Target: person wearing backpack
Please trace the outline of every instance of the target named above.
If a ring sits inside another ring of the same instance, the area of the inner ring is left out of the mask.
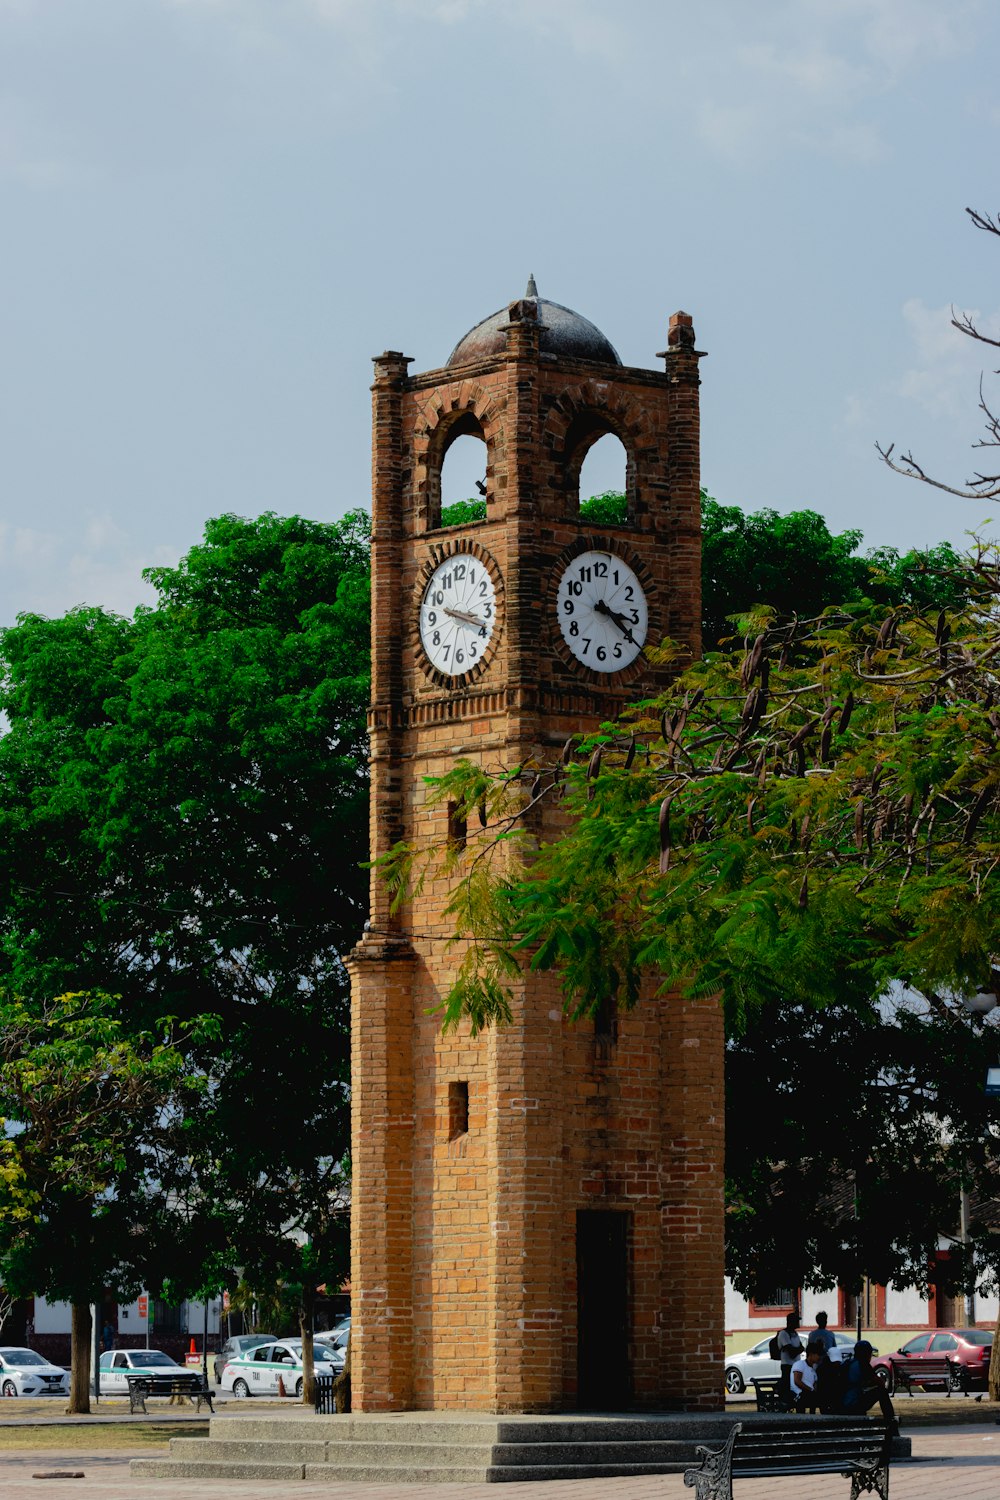
[[[800,1322],[797,1312],[790,1312],[786,1318],[786,1327],[777,1333],[772,1342],[777,1349],[780,1363],[778,1401],[780,1409],[787,1411],[791,1405],[790,1377],[792,1367],[796,1360],[803,1352],[803,1346],[797,1332]]]

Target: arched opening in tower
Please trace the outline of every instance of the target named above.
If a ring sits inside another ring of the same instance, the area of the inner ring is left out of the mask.
[[[483,437],[476,433],[466,432],[454,438],[445,454],[441,472],[441,526],[463,524],[486,516],[486,504],[487,446]]]
[[[615,434],[606,431],[588,450],[581,467],[578,492],[580,513],[582,517],[601,524],[624,524],[628,516],[628,457],[625,447]]]

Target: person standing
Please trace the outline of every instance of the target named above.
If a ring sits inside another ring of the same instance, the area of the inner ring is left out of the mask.
[[[801,1321],[795,1311],[786,1316],[786,1327],[777,1334],[777,1342],[780,1364],[778,1401],[781,1408],[787,1411],[791,1403],[790,1380],[792,1367],[797,1359],[803,1352],[803,1346],[797,1331]]]
[[[819,1311],[816,1315],[817,1328],[809,1335],[808,1343],[822,1342],[824,1353],[828,1353],[836,1344],[835,1334],[827,1328],[828,1316],[825,1311]]]

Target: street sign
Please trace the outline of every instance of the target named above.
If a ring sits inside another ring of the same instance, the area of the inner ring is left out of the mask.
[[[143,1295],[138,1298],[138,1315],[140,1319],[146,1319],[148,1312],[148,1299],[146,1295]]]
[[[985,1090],[986,1096],[1000,1096],[1000,1067],[988,1068]]]

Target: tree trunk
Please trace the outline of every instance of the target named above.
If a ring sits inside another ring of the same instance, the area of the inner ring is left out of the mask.
[[[315,1376],[313,1331],[314,1317],[315,1289],[307,1285],[303,1289],[300,1304],[300,1333],[302,1344],[303,1383],[302,1402],[308,1406],[315,1403]]]
[[[66,1410],[68,1414],[91,1414],[90,1387],[92,1339],[92,1322],[89,1304],[73,1303],[71,1311],[71,1368],[69,1404]]]
[[[345,1363],[341,1373],[334,1382],[334,1395],[335,1411],[339,1414],[350,1413],[351,1409],[351,1334],[349,1330],[345,1353]]]
[[[993,1340],[988,1379],[988,1399],[995,1402],[1000,1401],[1000,1313],[999,1311]]]

